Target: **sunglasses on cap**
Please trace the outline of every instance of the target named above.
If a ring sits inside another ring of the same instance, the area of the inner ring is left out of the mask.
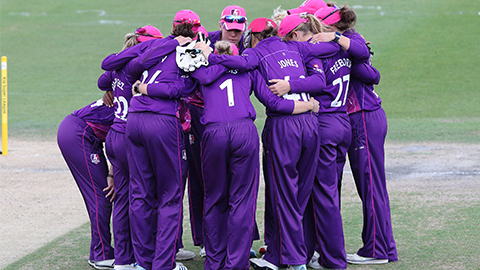
[[[334,13],[339,11],[339,8],[338,10],[336,6],[335,5],[335,10],[334,10],[327,15],[322,19],[320,20],[323,21],[327,19],[327,18],[334,14]]]
[[[234,15],[224,15],[226,16],[222,16],[221,19],[226,22],[231,23],[236,22],[241,24],[246,23],[247,19],[248,18],[244,16]]]
[[[152,35],[148,33],[146,29],[142,27],[143,28],[138,28],[135,33],[138,35],[143,36],[157,38],[163,38],[162,36],[158,35]]]
[[[201,25],[200,21],[199,21],[195,19],[186,18],[182,18],[179,20],[175,20],[172,22],[179,23],[192,24],[192,25],[197,27],[201,26]]]

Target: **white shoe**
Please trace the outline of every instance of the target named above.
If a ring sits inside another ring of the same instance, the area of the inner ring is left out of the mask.
[[[273,264],[262,258],[252,258],[250,260],[252,267],[256,270],[270,270],[268,269],[275,270],[279,270],[279,267]]]
[[[195,257],[195,253],[194,252],[185,250],[182,248],[181,250],[180,248],[176,255],[176,260],[180,261],[184,261],[193,259]]]
[[[137,270],[137,263],[130,263],[132,264],[122,265],[116,265],[114,266],[114,270]]]
[[[109,259],[111,260],[106,260],[98,261],[90,260],[89,259],[88,264],[96,269],[103,270],[112,270],[114,267],[114,259]]]
[[[206,252],[205,247],[206,246],[202,245],[200,250],[199,252],[199,256],[203,258],[207,257],[206,256]]]
[[[315,251],[309,263],[308,264],[309,267],[315,269],[325,269],[324,267],[320,265],[318,261],[319,257],[319,253],[316,251]]]
[[[289,265],[286,270],[307,270],[307,268],[305,264],[301,265]]]
[[[188,268],[181,263],[177,262],[176,263],[176,267],[172,270],[188,270]]]
[[[138,264],[136,269],[139,270],[146,270],[146,269],[142,267],[139,265]]]
[[[381,259],[366,257],[359,256],[359,255],[355,253],[356,254],[347,254],[347,262],[351,264],[357,264],[361,265],[372,264],[384,264],[388,263],[388,259]]]

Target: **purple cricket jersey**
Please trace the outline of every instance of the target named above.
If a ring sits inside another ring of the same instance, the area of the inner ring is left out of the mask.
[[[225,67],[220,65],[212,65],[208,67],[202,67],[191,73],[191,76],[197,80],[200,84],[200,88],[204,101],[204,114],[201,120],[202,124],[206,125],[210,123],[234,121],[247,118],[254,120],[256,115],[254,108],[250,100],[251,88],[252,82],[247,73],[241,73],[236,70],[229,70]]]
[[[158,46],[167,40],[161,39],[153,39],[146,41],[142,42],[136,45],[125,49],[118,53],[115,53],[108,56],[102,61],[101,68],[107,71],[112,71],[123,68],[129,61],[137,57],[150,48]]]
[[[283,98],[291,100],[308,102],[310,97],[309,93],[317,93],[321,90],[321,86],[326,84],[321,75],[316,74],[306,77],[306,72],[303,60],[306,56],[313,55],[328,55],[336,53],[339,49],[338,45],[327,43],[312,44],[296,42],[283,42],[277,37],[271,37],[261,41],[254,49],[249,49],[245,50],[241,57],[229,56],[212,56],[208,57],[211,64],[218,63],[231,68],[237,68],[241,70],[248,70],[258,68],[265,81],[275,79],[292,80],[291,87],[293,92],[284,95]],[[273,111],[267,106],[267,115],[278,115],[279,113]]]
[[[72,115],[76,116],[84,120],[94,130],[95,134],[100,140],[104,142],[107,134],[110,129],[114,119],[114,109],[109,107],[105,106],[102,99],[100,99],[83,108],[73,111]]]
[[[357,112],[363,110],[372,111],[381,108],[381,99],[377,94],[374,89],[374,85],[378,84],[380,80],[380,75],[377,69],[371,65],[371,60],[369,60],[368,63],[353,63],[351,71],[351,78],[350,89],[348,95],[348,99],[347,106],[349,114]]]
[[[194,91],[195,83],[181,70],[177,67],[176,60],[176,51],[172,51],[163,57],[154,65],[142,74],[142,82],[149,84],[147,90],[149,95],[134,95],[130,104],[129,112],[141,112],[145,111],[176,116],[178,108],[178,96],[186,97]],[[145,53],[133,60],[138,62],[138,64],[143,66],[144,63],[152,64],[152,58],[159,56],[152,53]],[[172,35],[163,40],[169,40],[174,39]],[[165,88],[165,84],[172,88]],[[167,89],[173,89],[173,92]]]

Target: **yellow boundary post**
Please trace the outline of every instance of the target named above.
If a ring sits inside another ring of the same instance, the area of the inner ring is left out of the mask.
[[[7,155],[8,153],[8,97],[8,91],[7,68],[7,57],[2,55],[1,60],[1,103],[2,125],[2,155]]]

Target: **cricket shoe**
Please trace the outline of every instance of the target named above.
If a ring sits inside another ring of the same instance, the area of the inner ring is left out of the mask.
[[[177,262],[176,265],[176,267],[172,270],[188,270],[188,268],[181,263]]]
[[[207,257],[206,256],[206,252],[205,247],[204,245],[201,245],[201,248],[199,252],[199,256],[203,258]]]
[[[137,263],[135,263],[137,262],[125,265],[116,265],[114,266],[114,270],[137,270]]]
[[[367,265],[368,264],[384,264],[388,263],[388,259],[380,259],[368,257],[362,257],[355,253],[356,254],[347,254],[347,262],[351,264]]]
[[[184,250],[182,247],[177,253],[176,256],[176,260],[179,261],[184,261],[193,259],[195,257],[195,253],[191,251]]]
[[[307,270],[307,269],[306,265],[291,265],[287,267],[286,270]]]
[[[315,251],[309,263],[308,264],[309,267],[315,269],[325,269],[324,267],[320,265],[318,259],[319,261],[319,255],[317,251]]]
[[[111,260],[104,260],[100,261],[88,260],[88,264],[94,268],[96,269],[103,270],[112,270],[114,267],[114,259],[109,259]]]
[[[262,258],[253,258],[251,259],[250,260],[251,265],[254,269],[255,270],[279,270],[279,267],[273,264]]]

